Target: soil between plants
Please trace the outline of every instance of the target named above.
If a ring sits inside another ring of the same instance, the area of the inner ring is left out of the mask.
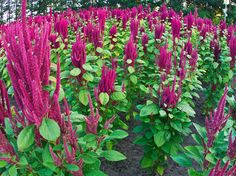
[[[101,166],[103,171],[110,176],[155,176],[155,174],[149,172],[141,168],[139,163],[143,155],[143,151],[141,147],[137,145],[133,144],[133,142],[138,134],[133,133],[133,128],[139,123],[133,119],[126,124],[129,125],[129,131],[128,129],[129,136],[118,143],[115,147],[115,149],[123,153],[128,158],[124,161],[116,162],[102,161],[102,165]],[[168,163],[168,167],[166,170],[164,174],[164,176],[187,176],[187,168],[183,167],[180,166],[170,159]],[[204,125],[204,117],[202,114],[202,107],[204,100],[204,95],[201,93],[199,93],[200,98],[198,99],[194,99],[195,107],[195,111],[196,113],[195,118],[192,119],[193,122],[196,122],[201,125]],[[191,134],[184,139],[184,143],[183,146],[191,145],[195,144],[191,136]],[[197,133],[193,126],[191,128],[193,133]]]

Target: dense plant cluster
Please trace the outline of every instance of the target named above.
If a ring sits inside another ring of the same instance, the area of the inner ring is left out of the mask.
[[[50,13],[44,16],[26,17],[26,0],[22,0],[22,18],[18,20],[0,27],[0,105],[0,172],[4,175],[89,175],[106,175],[101,169],[101,157],[111,161],[119,161],[127,159],[124,155],[115,149],[115,145],[129,135],[126,131],[129,127],[126,122],[133,120],[138,122],[133,131],[138,134],[134,144],[142,146],[144,154],[140,163],[141,167],[159,175],[164,175],[170,159],[187,168],[190,176],[204,175],[217,176],[221,175],[234,176],[236,172],[236,131],[235,116],[236,112],[235,95],[236,90],[234,78],[236,53],[236,27],[223,21],[217,27],[211,20],[198,17],[197,11],[186,16],[167,8],[164,3],[159,10],[151,11],[150,7],[145,8],[141,6],[123,10],[119,9],[91,8],[84,10],[74,11],[70,9],[60,13]],[[205,99],[203,112],[205,117],[205,128],[195,120],[195,100],[201,96]],[[191,146],[183,146],[183,140],[191,134],[197,145]],[[195,167],[192,160],[200,166]],[[200,91],[205,94],[199,96]]]

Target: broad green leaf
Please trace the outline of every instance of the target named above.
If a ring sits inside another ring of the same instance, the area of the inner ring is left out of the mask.
[[[80,75],[81,71],[79,68],[75,68],[71,70],[70,73],[71,76],[76,76]]]
[[[11,168],[7,171],[9,172],[9,176],[17,176],[18,174],[17,173],[17,169],[15,165],[11,166],[13,167],[9,167]]]
[[[154,135],[154,141],[157,146],[157,147],[161,147],[163,144],[164,146],[164,144],[166,141],[165,131],[160,131],[155,134]]]
[[[103,92],[99,94],[99,100],[102,105],[106,105],[109,101],[109,95],[106,93]]]
[[[79,93],[79,99],[82,104],[86,106],[88,105],[88,96],[89,92],[86,90],[81,90]]]
[[[144,156],[141,161],[141,166],[143,169],[152,167],[154,163],[154,162],[151,157],[152,156],[147,157],[149,156]]]
[[[189,116],[194,117],[195,113],[195,112],[191,106],[186,102],[181,102],[178,106],[179,109],[187,113]]]
[[[94,79],[93,75],[87,72],[88,73],[83,74],[83,78],[87,81],[88,81],[92,82]]]
[[[117,151],[113,150],[107,150],[109,151],[104,151],[101,153],[101,157],[105,157],[108,161],[118,161],[125,160],[126,158],[126,156],[125,156],[121,153]]]
[[[138,79],[135,75],[131,75],[130,78],[130,79],[133,84],[137,84]]]
[[[159,109],[157,105],[153,104],[150,104],[145,106],[141,109],[140,116],[144,116],[155,115],[159,113]]]
[[[17,139],[17,145],[19,150],[22,151],[30,147],[34,142],[35,135],[34,132],[35,127],[34,125],[30,125],[26,127],[25,127],[20,133]]]
[[[122,139],[127,137],[128,135],[128,133],[122,130],[115,130],[114,133],[113,131],[109,137],[111,139]]]
[[[126,96],[125,93],[121,92],[114,92],[111,96],[112,100],[118,101],[123,100],[127,97]]]
[[[53,120],[48,118],[44,118],[41,125],[40,124],[39,131],[43,138],[49,141],[56,141],[60,135],[60,128],[56,121]]]
[[[74,171],[74,172],[79,170],[80,169],[77,165],[73,164],[67,164],[66,167],[67,170],[70,171]]]
[[[177,154],[179,155],[171,156],[171,157],[173,160],[181,166],[184,167],[191,167],[192,165],[191,161],[186,155],[182,154]]]

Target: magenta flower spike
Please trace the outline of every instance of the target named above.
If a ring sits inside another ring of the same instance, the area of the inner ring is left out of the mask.
[[[137,47],[133,40],[133,37],[131,36],[128,42],[125,47],[124,52],[125,57],[124,55],[125,68],[126,67],[130,66],[134,67],[136,58],[138,57],[137,51]],[[132,63],[127,63],[128,60],[132,61],[130,62]]]
[[[210,171],[209,176],[235,176],[236,169],[236,165],[235,165],[230,169],[228,169],[230,163],[228,160],[226,163],[223,167],[222,169],[221,166],[221,160],[218,160],[218,161],[215,167]]]
[[[115,45],[116,42],[112,39],[116,38],[117,30],[117,29],[116,25],[113,25],[112,28],[111,28],[109,33],[111,38],[111,44]]]
[[[194,15],[193,17],[192,13],[191,13],[184,18],[184,22],[188,30],[192,30],[191,29],[194,24]]]
[[[86,62],[86,45],[84,41],[78,37],[76,41],[72,46],[71,59],[72,63],[75,67],[80,68],[81,72],[83,72],[84,71],[83,66]]]
[[[6,118],[10,118],[8,119],[13,120],[12,117],[11,109],[10,104],[10,103],[5,85],[1,79],[0,81],[0,126],[4,126],[4,119]]]
[[[147,34],[145,32],[142,36],[142,44],[144,52],[145,54],[147,51],[147,46],[146,46],[148,43],[149,38]]]
[[[179,89],[177,94],[176,91],[176,77],[175,77],[173,82],[172,89],[171,89],[169,84],[166,88],[166,86],[162,84],[162,92],[160,93],[161,95],[161,99],[160,103],[161,107],[165,108],[163,109],[174,108],[178,102],[179,98],[181,94],[181,84],[179,81]]]
[[[228,157],[232,160],[236,158],[236,138],[233,139],[232,135],[232,131],[231,130],[229,137],[229,143],[227,153]]]
[[[191,67],[191,71],[194,71],[196,68],[197,63],[198,59],[198,54],[197,49],[194,49],[191,55],[191,58],[189,60],[189,64]]]
[[[205,124],[206,122],[206,126],[207,136],[208,140],[207,145],[209,148],[212,147],[214,140],[217,134],[225,125],[230,116],[229,114],[227,115],[224,114],[224,110],[226,102],[227,92],[228,94],[228,89],[226,86],[225,91],[219,103],[217,108],[214,112],[214,113],[211,112],[209,117],[206,117]]]
[[[230,51],[230,55],[232,59],[230,62],[230,67],[233,68],[235,67],[236,53],[236,36],[232,36],[234,37],[231,37],[229,44]]]
[[[88,97],[90,110],[90,114],[89,116],[85,118],[86,124],[86,132],[89,133],[93,134],[97,134],[97,130],[98,124],[100,117],[98,109],[96,109],[96,116],[94,113],[94,109],[91,97],[89,94]]]
[[[116,71],[112,69],[109,70],[108,67],[104,66],[102,68],[102,76],[98,86],[98,95],[103,92],[107,93],[109,95],[114,92],[115,88],[116,75]]]
[[[14,92],[15,99],[18,106],[22,111],[24,115],[29,122],[37,125],[37,126],[41,124],[41,121],[48,111],[49,94],[48,91],[44,90],[43,87],[49,84],[50,64],[50,49],[48,41],[50,26],[46,23],[40,32],[37,32],[37,36],[32,43],[29,36],[29,29],[22,24],[17,22],[8,26],[5,31],[4,46],[7,56],[8,61],[7,68],[11,79]]]
[[[180,80],[183,80],[185,78],[187,71],[186,69],[185,71],[186,61],[186,57],[185,52],[186,51],[182,50],[180,55],[180,59],[179,64],[180,70],[178,70],[178,75],[180,78]]]
[[[68,38],[68,24],[67,20],[63,17],[60,17],[59,22],[58,20],[55,24],[55,28],[54,26],[56,33],[57,31],[59,35],[60,34],[63,40],[63,41]]]
[[[185,45],[184,49],[187,53],[187,55],[191,55],[193,50],[193,46],[190,40],[190,38],[187,43]]]
[[[101,34],[101,32],[99,28],[98,27],[94,27],[93,29],[92,36],[92,41],[94,45],[95,49],[99,47],[102,47]]]
[[[10,155],[11,157],[16,156],[16,154],[13,147],[12,146],[8,140],[5,135],[2,131],[1,129],[0,131],[0,140],[1,138],[0,143],[0,152],[1,154]],[[6,157],[6,159],[8,158],[10,162],[11,160],[11,158]],[[0,160],[5,160],[1,157],[0,155]]]
[[[162,46],[160,49],[160,54],[158,58],[157,56],[156,63],[159,66],[160,70],[165,70],[166,73],[169,74],[172,67],[172,53],[167,51],[167,47],[166,46]]]
[[[134,40],[135,40],[138,34],[139,28],[139,20],[135,19],[132,19],[130,24],[130,28],[131,34],[132,35]]]
[[[161,39],[163,35],[164,32],[165,34],[165,26],[162,24],[158,24],[160,25],[155,26],[155,32],[154,36],[155,34],[155,39],[157,39],[161,40]]]
[[[171,20],[172,32],[173,42],[176,38],[180,38],[180,30],[182,26],[180,20],[178,18],[174,18]]]
[[[220,45],[218,41],[216,40],[214,40],[210,42],[210,45],[212,52],[213,50],[214,58],[217,62],[218,61],[220,57],[221,51]]]

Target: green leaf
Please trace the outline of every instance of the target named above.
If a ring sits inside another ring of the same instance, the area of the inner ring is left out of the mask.
[[[17,176],[17,170],[15,165],[14,165],[7,171],[9,172],[9,176]]]
[[[195,112],[191,106],[186,102],[181,102],[178,106],[179,109],[187,113],[189,116],[194,117],[195,113]]]
[[[157,146],[158,147],[162,147],[160,146],[164,145],[165,141],[166,143],[165,131],[160,131],[155,134],[154,135],[154,141]]]
[[[127,137],[128,135],[128,133],[122,130],[115,130],[114,133],[113,131],[109,137],[111,139],[122,139]]]
[[[103,92],[99,94],[99,100],[102,105],[106,105],[109,101],[109,95],[106,93]]]
[[[101,157],[105,157],[108,161],[119,161],[127,159],[126,158],[126,156],[125,156],[121,153],[117,151],[113,150],[108,150],[110,151],[104,151],[101,153]]]
[[[25,127],[20,133],[17,139],[17,145],[19,150],[22,151],[30,147],[34,142],[35,135],[34,132],[35,127],[34,125],[30,125],[26,127]]]
[[[74,171],[74,172],[79,170],[80,169],[77,165],[73,164],[67,164],[66,167],[67,170],[70,171]]]
[[[70,73],[71,76],[76,76],[80,75],[81,71],[79,68],[75,68],[71,70]]]
[[[8,163],[5,161],[0,160],[0,168],[2,168],[6,166],[7,166]]]
[[[141,166],[143,169],[152,167],[154,163],[154,162],[151,157],[152,156],[144,156],[141,161]]]
[[[20,159],[19,164],[23,166],[29,165],[28,164],[28,162],[25,156],[22,156]]]
[[[88,164],[92,164],[96,162],[97,159],[95,155],[90,152],[91,153],[86,153],[82,154],[81,158],[82,158],[84,163]]]
[[[56,121],[53,120],[48,118],[44,118],[41,125],[40,124],[39,131],[43,138],[49,141],[56,141],[57,139],[60,135],[60,128]]]
[[[138,79],[137,78],[135,75],[131,75],[130,78],[130,79],[133,84],[137,84]]]
[[[89,92],[86,90],[81,90],[79,93],[79,99],[81,103],[85,106],[89,105],[88,104],[88,96]]]
[[[126,96],[125,93],[121,92],[114,92],[111,96],[112,100],[118,101],[123,100],[127,97]]]
[[[191,167],[192,165],[191,161],[186,155],[182,154],[177,154],[179,155],[171,156],[171,157],[173,160],[181,166],[184,167]]]
[[[130,66],[128,68],[129,73],[131,74],[135,72],[135,71],[134,67]]]
[[[145,106],[141,109],[140,116],[142,116],[155,115],[159,113],[159,109],[157,105],[154,104],[150,104]]]
[[[166,111],[165,111],[161,109],[159,112],[161,117],[165,117],[167,115]]]
[[[83,65],[83,67],[85,70],[93,72],[94,71],[90,64],[88,63],[87,63]]]
[[[103,49],[99,47],[98,46],[96,50],[98,53],[102,53],[103,51]]]
[[[93,75],[87,72],[87,73],[84,74],[83,77],[86,81],[88,81],[92,82],[94,79]]]

